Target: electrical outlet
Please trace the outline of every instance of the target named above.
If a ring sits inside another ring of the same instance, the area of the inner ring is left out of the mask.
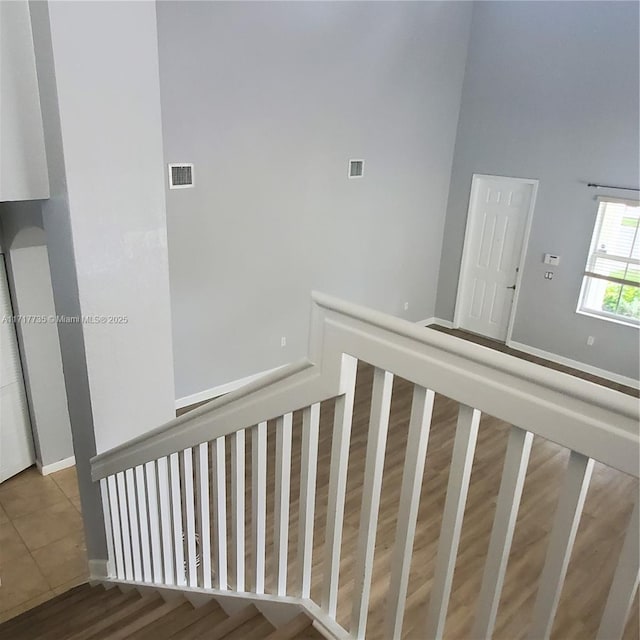
[[[282,336],[281,339],[281,346],[282,348],[286,347],[287,341],[286,336]]]
[[[592,347],[595,341],[595,340],[594,336],[588,336],[587,341],[587,345]]]
[[[409,310],[409,302],[405,302],[404,305],[404,310],[407,311]]]
[[[551,271],[547,271],[544,275],[545,279],[551,280],[552,278],[553,280],[554,272]]]

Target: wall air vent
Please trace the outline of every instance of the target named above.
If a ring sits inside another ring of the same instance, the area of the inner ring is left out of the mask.
[[[364,160],[350,160],[349,163],[349,175],[348,173],[349,178],[360,178],[363,176],[364,166]]]
[[[169,189],[177,189],[190,188],[194,186],[194,165],[191,163],[174,163],[168,165],[169,169]]]

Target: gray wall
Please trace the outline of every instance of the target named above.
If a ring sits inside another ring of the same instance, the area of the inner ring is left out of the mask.
[[[40,323],[20,323],[16,325],[28,399],[37,460],[40,466],[46,466],[68,458],[74,455],[57,326],[54,322]],[[48,317],[55,315],[55,311],[48,254],[41,213],[41,203],[37,201],[0,204],[0,226],[2,230],[14,313],[26,316],[32,315]]]
[[[468,38],[471,8],[467,3],[278,3],[160,2],[158,18],[165,162],[195,162],[195,189],[168,191],[168,230],[177,398],[300,358],[306,353],[311,289],[317,289],[414,320],[432,317],[448,187]],[[365,158],[365,178],[347,180],[348,159]],[[287,348],[280,348],[281,336],[287,336]]]
[[[597,209],[594,190],[585,187],[587,182],[637,186],[639,171],[639,7],[637,3],[609,2],[482,2],[475,4],[449,197],[438,288],[436,315],[447,320],[453,316],[472,174],[481,173],[540,179],[540,183],[513,334],[515,341],[636,379],[638,375],[638,329],[576,314],[575,310]],[[553,280],[544,280],[543,253],[558,253],[562,258]],[[589,334],[596,338],[593,347],[585,345]]]

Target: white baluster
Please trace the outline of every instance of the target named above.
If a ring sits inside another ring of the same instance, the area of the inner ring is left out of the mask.
[[[299,511],[298,558],[300,593],[302,598],[310,598],[313,544],[316,482],[319,430],[320,404],[317,403],[303,410],[302,427],[301,470]]]
[[[163,579],[163,572],[161,542],[161,527],[159,514],[158,495],[158,487],[155,460],[145,464],[145,470],[147,489],[148,508],[150,527],[151,549],[151,553],[153,568],[153,581],[156,583],[162,583]]]
[[[414,387],[407,445],[402,482],[395,540],[391,564],[391,573],[386,624],[386,637],[397,640],[401,638],[407,591],[424,468],[427,450],[434,398],[434,392],[416,385]]]
[[[171,491],[172,519],[175,564],[176,574],[176,585],[181,586],[186,585],[183,532],[181,495],[179,453],[169,455]]]
[[[267,422],[262,422],[251,430],[252,458],[251,470],[252,474],[252,543],[254,574],[254,588],[256,594],[264,594],[266,543],[266,496],[267,462]]]
[[[322,592],[322,607],[332,618],[336,615],[343,522],[348,462],[355,388],[357,362],[354,358],[344,357],[341,376],[344,393],[335,400],[335,411],[332,444],[328,502],[323,566],[324,578]]]
[[[640,535],[638,504],[638,497],[636,496],[635,504],[631,515],[617,567],[597,635],[597,640],[616,640],[622,638],[631,607],[638,587],[640,575],[640,547],[639,543]]]
[[[143,577],[145,582],[152,582],[151,557],[149,536],[148,513],[147,505],[148,505],[144,476],[144,470],[141,464],[135,468],[135,483],[137,495],[138,512],[139,520],[140,543],[142,562]]]
[[[236,581],[236,591],[242,592],[245,588],[245,431],[241,430],[231,435],[230,439],[231,455],[231,496],[232,518],[232,546],[234,558]]]
[[[534,608],[533,621],[529,634],[531,640],[549,639],[577,531],[593,468],[593,460],[581,454],[571,451],[566,475],[557,506],[547,552],[545,563],[540,580]]]
[[[286,595],[288,560],[288,544],[289,522],[290,491],[291,458],[292,436],[292,414],[288,413],[277,420],[276,428],[275,497],[274,532],[274,538],[276,561],[276,591],[278,595]]]
[[[142,568],[140,548],[140,535],[138,521],[136,501],[136,492],[134,470],[129,468],[125,473],[125,478],[129,516],[129,522],[131,541],[133,564],[133,572],[134,580],[138,581],[142,581]]]
[[[210,521],[209,488],[209,459],[208,455],[209,443],[199,444],[197,462],[198,466],[197,470],[198,484],[198,506],[201,556],[201,563],[204,588],[211,588],[212,584],[211,577],[211,544]]]
[[[213,451],[212,460],[213,490],[213,499],[215,519],[216,543],[215,551],[216,555],[216,567],[219,589],[224,590],[228,589],[227,568],[227,535],[226,496],[225,437],[219,437],[212,444]]]
[[[115,574],[115,555],[113,537],[113,524],[110,511],[108,488],[106,477],[100,480],[100,487],[102,502],[106,541],[108,558],[107,573],[108,577],[113,577]]]
[[[476,638],[490,638],[493,632],[514,532],[533,439],[533,434],[513,426],[510,431],[494,520],[483,578],[472,636]]]
[[[187,558],[188,566],[188,583],[190,587],[196,587],[198,583],[197,566],[196,553],[197,555],[196,544],[195,511],[195,501],[193,479],[193,457],[192,448],[187,448],[183,452],[184,497],[185,503],[186,525]]]
[[[131,538],[129,524],[129,519],[127,509],[127,495],[125,477],[124,471],[116,474],[119,510],[121,525],[124,556],[125,580],[134,580],[134,575],[132,557]]]
[[[380,497],[381,492],[393,381],[393,375],[385,370],[376,368],[374,372],[369,429],[367,436],[367,446],[357,551],[354,570],[354,591],[351,621],[351,634],[360,640],[365,638],[376,536]]]
[[[434,640],[440,640],[443,635],[460,537],[480,418],[480,411],[464,405],[460,405],[442,522],[435,570],[424,637]]]
[[[171,496],[168,463],[167,457],[163,457],[157,460],[158,494],[159,494],[162,540],[162,546],[165,584],[171,585],[176,584],[175,577],[171,521]]]
[[[115,562],[116,576],[120,579],[125,579],[125,568],[123,554],[123,543],[118,498],[118,491],[116,483],[116,476],[112,475],[107,478],[107,483],[109,495],[110,513],[113,525],[112,529],[115,555]]]

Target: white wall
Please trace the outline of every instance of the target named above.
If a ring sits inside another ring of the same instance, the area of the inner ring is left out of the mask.
[[[586,187],[587,182],[638,187],[640,170],[639,3],[608,2],[479,2],[475,6],[449,198],[438,289],[437,316],[451,320],[453,316],[472,174],[481,173],[540,179],[540,183],[512,340],[638,380],[638,329],[575,313],[597,209],[596,192]],[[543,256],[547,251],[562,256],[553,280],[544,280]],[[595,336],[595,345],[587,347],[587,336]]]
[[[0,3],[0,201],[26,200],[48,197],[49,191],[43,132],[28,3],[24,0]]]
[[[472,7],[460,2],[389,3],[160,2],[158,14],[165,162],[195,162],[196,188],[168,192],[168,229],[177,397],[181,397],[297,359],[306,353],[311,289],[317,289],[415,320],[433,316],[440,249]],[[348,159],[365,158],[365,178],[347,180]],[[287,348],[280,347],[282,336],[287,336]]]

